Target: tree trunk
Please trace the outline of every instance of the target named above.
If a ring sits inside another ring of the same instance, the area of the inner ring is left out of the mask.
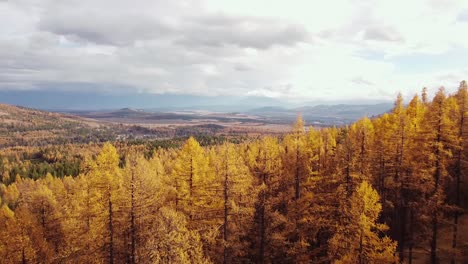
[[[192,209],[193,202],[192,204],[193,186],[193,159],[191,156],[190,163],[190,167],[189,184],[189,218],[191,221],[193,217],[192,213],[193,207]]]
[[[363,264],[363,255],[362,257],[363,249],[363,230],[361,229],[360,233],[359,250],[358,261],[359,259],[359,264]]]
[[[361,136],[361,142],[360,159],[360,172],[361,176],[364,176],[364,167],[365,151],[366,153],[365,146],[365,133],[366,132],[362,131]]]
[[[27,264],[26,256],[25,255],[25,250],[23,246],[22,249],[22,264]]]
[[[262,264],[264,263],[265,240],[265,203],[266,197],[265,190],[262,190],[261,198],[260,213],[260,240],[260,242],[259,263]],[[265,180],[266,180],[265,174],[264,173],[262,174],[263,184],[266,184]]]
[[[458,209],[461,205],[461,193],[460,189],[461,185],[462,167],[462,157],[464,142],[463,133],[465,109],[465,103],[464,105],[465,100],[463,100],[463,105],[460,106],[461,110],[460,113],[459,133],[460,147],[457,152],[456,171],[455,170],[456,176],[456,193],[455,204],[458,208],[454,213],[454,217],[452,247],[455,250],[457,247],[458,225],[459,217],[459,213]],[[455,264],[455,259],[452,253],[451,264]]]
[[[409,246],[408,259],[408,263],[411,264],[412,264],[413,251],[414,239],[413,227],[414,215],[413,209],[414,208],[410,207],[410,216],[409,231],[410,241]]]
[[[432,237],[430,246],[431,248],[431,264],[436,264],[438,263],[437,254],[437,236],[438,226],[437,215],[436,213],[433,217],[432,222]]]
[[[400,205],[398,209],[400,210],[399,229],[400,232],[399,237],[399,244],[398,242],[400,260],[403,264],[405,256],[404,252],[406,244],[406,223],[407,215],[406,200],[407,198],[405,185],[407,177],[404,180],[403,175],[404,175],[403,170],[403,163],[405,151],[404,152],[405,136],[405,122],[401,121],[401,127],[400,148],[399,152],[397,174],[397,178],[400,182],[399,191],[400,195],[399,200]]]
[[[349,146],[346,146],[346,163],[345,172],[346,188],[348,199],[352,194],[351,179],[350,170],[351,154],[349,148]]]
[[[111,190],[109,186],[108,197],[108,211],[109,217],[108,221],[109,235],[109,263],[112,264],[114,263],[114,239],[113,220],[113,205],[112,203]]]
[[[440,162],[441,162],[440,152],[440,148],[439,144],[441,143],[442,139],[442,112],[442,106],[440,106],[440,112],[439,112],[436,138],[436,146],[435,153],[436,159],[435,170],[436,168],[435,175],[435,179],[434,194],[438,191],[441,171],[441,166]]]
[[[135,264],[136,262],[136,258],[135,254],[136,248],[136,235],[135,214],[135,177],[134,172],[132,167],[131,186],[131,209],[130,213],[131,219],[131,226],[130,230],[131,234],[131,251],[130,262],[131,264]]]
[[[435,154],[436,158],[435,169],[435,177],[434,175],[435,185],[433,195],[435,195],[439,188],[439,184],[441,173],[441,165],[440,148],[439,144],[441,143],[442,116],[442,105],[440,105],[439,112],[437,129]],[[437,218],[438,210],[437,201],[436,206],[433,213],[434,215],[432,221],[432,229],[431,252],[431,264],[437,264],[437,235],[438,223]]]
[[[228,182],[229,178],[228,169],[228,159],[227,154],[225,160],[226,164],[225,168],[224,187],[224,223],[223,227],[224,239],[224,250],[223,255],[224,253],[223,263],[226,264],[228,259],[228,250],[227,246],[228,238],[228,212],[229,214],[228,207]]]
[[[406,244],[406,223],[407,213],[407,209],[404,204],[401,208],[400,217],[400,242],[398,246],[399,246],[399,254],[400,260],[403,264],[404,262],[405,255],[404,252]]]
[[[298,141],[297,143],[296,141],[296,163],[295,182],[295,198],[297,201],[300,197],[300,171],[299,160],[300,156],[299,147]],[[300,139],[298,138],[297,138],[297,141]]]

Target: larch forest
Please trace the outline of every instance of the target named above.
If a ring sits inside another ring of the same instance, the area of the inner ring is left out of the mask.
[[[36,172],[35,177],[25,175],[28,165],[18,153],[10,155],[2,149],[0,165],[0,263],[361,263],[416,263],[416,259],[431,263],[462,263],[462,249],[468,245],[460,239],[467,187],[466,183],[468,131],[467,116],[468,98],[466,81],[461,83],[457,91],[451,95],[441,88],[431,100],[425,89],[405,105],[402,95],[397,96],[392,111],[373,118],[365,117],[347,126],[320,128],[308,127],[299,115],[289,133],[279,136],[260,136],[233,143],[228,141],[203,146],[192,136],[179,147],[161,147],[149,152],[139,146],[117,142],[109,142],[95,146],[69,146],[48,154],[51,161],[58,157],[79,155],[84,159],[77,168],[62,168],[62,173]],[[449,244],[443,246],[441,235],[449,238]]]

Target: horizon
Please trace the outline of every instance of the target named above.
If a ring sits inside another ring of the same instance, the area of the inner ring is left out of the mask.
[[[242,111],[246,111],[259,108],[270,107],[281,107],[285,109],[291,109],[303,107],[312,107],[322,105],[368,105],[393,104],[395,100],[373,100],[369,99],[357,100],[321,100],[292,102],[275,98],[252,96],[205,96],[174,94],[116,94],[94,93],[67,92],[47,91],[0,91],[0,103],[44,110],[59,111],[66,111],[113,110],[125,108],[130,108],[148,110],[180,110],[184,109],[191,110],[216,110],[221,112]]]

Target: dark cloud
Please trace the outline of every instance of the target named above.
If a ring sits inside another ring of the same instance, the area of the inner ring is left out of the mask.
[[[290,24],[285,23],[271,19],[264,19],[248,17],[230,17],[222,15],[210,15],[206,16],[191,18],[186,26],[182,31],[181,38],[176,42],[186,47],[197,46],[219,46],[232,45],[244,48],[267,49],[275,45],[286,46],[293,46],[301,42],[305,42],[309,41],[309,35],[307,31],[303,26]]]
[[[237,71],[244,72],[252,70],[251,67],[248,66],[243,64],[236,64],[235,66],[234,64],[234,69]]]
[[[93,43],[120,46],[134,45],[138,41],[155,40],[178,44],[188,48],[196,46],[211,46],[216,47],[231,45],[244,48],[267,49],[274,45],[291,46],[308,40],[308,33],[303,26],[291,24],[269,18],[263,18],[239,16],[231,16],[207,13],[193,16],[197,9],[190,12],[184,12],[187,8],[171,10],[179,12],[175,17],[161,11],[170,8],[171,4],[160,1],[156,1],[158,5],[146,7],[150,10],[144,10],[145,6],[135,7],[121,6],[99,9],[91,5],[82,5],[76,8],[70,8],[70,6],[57,6],[47,10],[41,16],[38,26],[40,30],[50,32],[57,35],[65,36],[77,41],[85,41]]]
[[[210,94],[246,94],[251,88],[265,86],[265,80],[273,82],[278,78],[283,78],[282,73],[272,74],[285,65],[276,65],[251,56],[253,48],[263,59],[266,53],[272,51],[275,57],[282,54],[277,48],[293,46],[307,40],[308,34],[303,27],[271,18],[220,15],[206,12],[198,0],[190,1],[136,0],[132,2],[117,0],[103,0],[99,1],[83,0],[18,0],[6,4],[6,10],[11,9],[18,13],[14,18],[25,22],[20,31],[14,28],[16,24],[9,22],[12,28],[6,35],[0,35],[0,89],[51,89],[74,91],[86,90],[117,91],[124,90],[140,92]]]
[[[152,18],[141,16],[137,14],[127,14],[117,15],[93,12],[88,13],[76,12],[61,12],[60,14],[43,16],[39,24],[39,30],[46,31],[59,35],[70,37],[76,40],[81,40],[99,44],[104,44],[120,46],[133,45],[136,41],[143,40],[159,39],[166,37],[174,32],[170,25],[166,25],[161,21]]]

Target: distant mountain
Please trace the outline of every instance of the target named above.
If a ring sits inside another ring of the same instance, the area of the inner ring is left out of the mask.
[[[330,105],[319,105],[310,107],[304,106],[306,107],[295,108],[294,111],[301,112],[304,116],[319,117],[327,117],[325,116],[334,117],[339,116],[343,117],[356,118],[360,118],[366,116],[370,117],[379,115],[388,111],[394,106],[389,103],[380,103],[382,104],[366,105],[350,105],[346,104]]]
[[[262,107],[274,106],[279,105],[284,105],[288,106],[291,104],[289,104],[283,100],[282,100],[275,98],[256,96],[250,96],[246,97],[242,97],[236,102],[235,103],[239,105],[251,107],[253,106]]]
[[[139,109],[150,110],[154,112],[161,112],[187,110],[203,110],[223,112],[245,112],[249,109],[273,106],[281,106],[287,108],[293,108],[302,105],[314,105],[325,104],[335,105],[339,103],[331,101],[327,102],[321,101],[312,102],[305,104],[291,103],[281,98],[275,98],[256,96],[207,96],[176,94],[127,93],[104,93],[92,92],[64,91],[52,90],[20,91],[0,91],[0,103],[4,103],[14,105],[18,105],[45,110],[58,111],[70,111],[113,110],[127,108],[134,110]],[[354,101],[348,104],[357,104],[360,102]],[[371,104],[371,102],[361,103],[362,104]]]
[[[304,102],[300,105],[309,106],[330,105],[373,105],[384,104],[393,103],[393,101],[378,99],[352,99],[344,100],[346,99],[342,99],[338,100],[316,100]]]
[[[251,113],[260,114],[272,113],[285,112],[289,112],[290,110],[286,108],[278,106],[267,106],[263,107],[252,109],[247,112]]]
[[[356,105],[350,104],[323,105],[296,107],[298,108],[289,108],[291,109],[276,106],[256,108],[248,111],[248,113],[275,120],[282,120],[287,122],[291,122],[296,118],[298,114],[302,115],[306,122],[311,123],[319,123],[337,125],[351,123],[365,116],[371,117],[380,115],[392,109],[393,104],[389,103],[381,103],[377,104]]]
[[[105,110],[126,108],[141,109],[157,109],[158,111],[191,110],[232,111],[237,111],[244,110],[253,106],[263,106],[277,104],[277,100],[265,97],[233,96],[206,96],[175,94],[128,93],[113,94],[86,92],[71,92],[55,90],[25,91],[0,91],[0,103],[12,104],[47,110]]]
[[[230,113],[193,110],[174,111],[140,110],[129,108],[124,108],[117,110],[93,111],[72,111],[68,112],[78,115],[82,117],[100,121],[103,122],[124,123],[129,124],[156,124],[161,123],[168,124],[177,124],[191,122],[207,122],[207,120],[211,120],[213,122],[249,122],[247,123],[260,122],[257,118],[243,114],[237,113]]]
[[[301,114],[307,123],[320,125],[320,126],[349,124],[365,116],[370,117],[377,116],[391,110],[394,104],[388,103],[381,103],[377,104],[347,104],[325,105],[306,106],[291,108],[277,105],[269,106],[264,106],[248,110],[252,106],[234,107],[228,105],[224,106],[186,107],[174,107],[169,110],[164,108],[152,109],[144,109],[127,107],[116,110],[86,111],[67,111],[83,117],[109,122],[137,124],[149,123],[147,124],[164,123],[178,123],[190,121],[212,120],[218,122],[258,122],[276,124],[288,124],[293,122],[299,113]],[[271,102],[267,100],[264,102]]]
[[[140,109],[130,108],[126,107],[128,108],[123,108],[119,109],[119,111],[126,112],[140,112],[144,111]]]

